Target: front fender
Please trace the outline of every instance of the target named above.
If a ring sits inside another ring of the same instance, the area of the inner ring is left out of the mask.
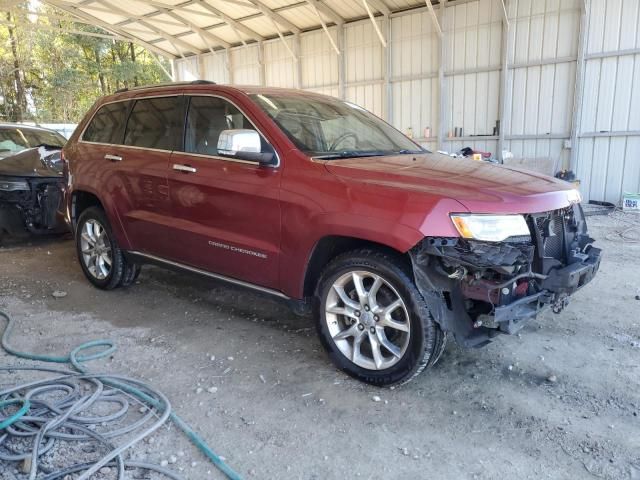
[[[363,217],[362,215],[345,212],[335,212],[316,215],[313,222],[323,234],[314,239],[314,244],[323,237],[332,235],[356,238],[382,244],[400,252],[406,252],[420,241],[424,236],[420,230],[397,222],[370,217]]]
[[[349,213],[336,213],[319,214],[310,219],[308,224],[311,228],[307,229],[307,234],[302,238],[296,236],[296,245],[289,245],[283,253],[281,265],[281,279],[282,290],[288,295],[294,298],[303,298],[305,278],[310,261],[316,247],[323,238],[335,236],[363,240],[383,245],[402,253],[406,252],[419,242],[423,237],[422,233],[418,230],[396,222],[382,220]]]

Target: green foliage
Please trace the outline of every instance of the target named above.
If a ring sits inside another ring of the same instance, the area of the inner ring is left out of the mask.
[[[170,80],[158,62],[162,62],[166,71],[170,69],[169,62],[138,46],[106,38],[74,34],[67,31],[79,31],[101,35],[106,32],[94,27],[74,22],[72,17],[41,3],[37,10],[42,16],[30,15],[26,7],[15,7],[9,15],[2,13],[0,28],[0,121],[15,121],[20,118],[41,123],[74,123],[79,121],[97,98],[123,87],[158,83]],[[26,105],[21,105],[15,65],[26,97]],[[14,55],[11,37],[16,48]]]

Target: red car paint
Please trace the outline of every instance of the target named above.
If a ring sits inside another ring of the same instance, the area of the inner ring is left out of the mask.
[[[141,252],[277,290],[292,298],[302,298],[306,269],[314,248],[323,237],[336,235],[373,241],[404,253],[426,236],[458,237],[458,233],[449,217],[449,213],[534,213],[564,208],[570,204],[568,193],[572,188],[568,183],[542,175],[487,163],[429,153],[421,154],[318,161],[304,155],[247,94],[271,92],[268,88],[239,88],[210,84],[161,87],[124,92],[98,101],[74,133],[64,150],[69,165],[67,214],[71,216],[71,199],[75,192],[87,192],[97,196],[106,212],[122,249]],[[107,101],[175,94],[213,94],[232,100],[255,125],[276,150],[281,163],[276,167],[237,163],[178,152],[166,152],[119,145],[91,144],[78,140],[94,111]],[[171,168],[174,163],[187,164],[197,169],[198,174],[186,175]],[[317,94],[290,90],[287,95],[313,96]],[[113,162],[105,159],[105,155],[121,156],[123,161]]]

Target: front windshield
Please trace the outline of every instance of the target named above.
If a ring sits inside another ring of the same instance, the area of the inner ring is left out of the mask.
[[[66,141],[64,137],[57,133],[44,130],[16,127],[10,128],[0,128],[0,158],[12,155],[26,149],[36,147],[42,145],[53,147],[63,147]]]
[[[270,116],[301,151],[312,157],[328,159],[397,154],[405,154],[423,152],[422,148],[395,129],[371,113],[356,105],[330,97],[314,96],[299,96],[275,93],[250,95],[253,101]]]

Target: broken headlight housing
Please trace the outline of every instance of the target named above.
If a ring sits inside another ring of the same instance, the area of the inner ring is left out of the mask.
[[[29,182],[20,180],[19,181],[11,180],[6,180],[0,177],[0,191],[12,192],[15,191],[30,191]]]
[[[530,236],[530,231],[525,218],[521,215],[502,215],[480,214],[452,214],[451,218],[457,230],[463,238],[492,242],[500,242],[512,237]]]

